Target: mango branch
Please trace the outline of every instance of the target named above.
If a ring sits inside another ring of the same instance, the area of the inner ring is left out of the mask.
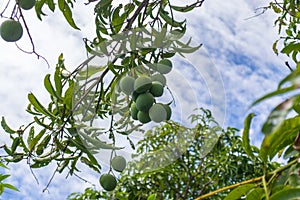
[[[216,194],[227,190],[233,189],[235,188],[246,184],[258,182],[263,180],[264,178],[270,176],[271,174],[273,178],[275,176],[279,173],[285,170],[290,167],[294,164],[298,162],[298,158],[295,159],[286,165],[283,166],[269,173],[267,176],[265,175],[251,179],[238,183],[224,187],[214,191],[208,193],[200,196],[194,199],[195,200],[201,200],[207,198]]]

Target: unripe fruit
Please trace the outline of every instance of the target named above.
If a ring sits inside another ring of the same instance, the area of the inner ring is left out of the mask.
[[[137,117],[140,122],[145,124],[146,123],[150,122],[151,120],[149,116],[149,113],[147,112],[140,111],[139,110],[138,115]]]
[[[157,81],[160,82],[164,87],[166,84],[166,79],[164,75],[160,74],[156,74],[152,76],[151,75],[151,80],[153,81]]]
[[[149,116],[151,120],[158,123],[163,121],[167,120],[167,112],[164,105],[159,103],[155,104],[149,109]]]
[[[100,184],[103,188],[104,189],[107,191],[111,191],[114,190],[117,184],[116,178],[113,175],[109,174],[102,174],[100,178]]]
[[[140,94],[134,91],[132,94],[132,99],[135,103],[136,101],[136,100],[139,95]]]
[[[167,120],[170,120],[172,113],[172,111],[169,105],[165,104],[162,105],[165,107],[167,114]]]
[[[36,0],[19,0],[19,2],[18,2],[20,7],[25,10],[28,10],[34,7]]]
[[[152,94],[148,93],[144,93],[142,94],[141,94],[137,97],[136,102],[136,106],[137,110],[142,111],[148,111],[153,104],[154,102],[154,98]]]
[[[150,89],[150,93],[155,97],[159,97],[163,95],[163,91],[164,87],[163,89],[164,86],[158,81],[153,81],[152,83],[152,87]]]
[[[168,59],[162,59],[164,60],[160,60],[157,65],[157,71],[161,73],[161,74],[165,74],[169,73],[172,69],[172,62]]]
[[[140,77],[139,77],[135,80],[134,85],[134,91],[136,91],[138,93],[143,93],[147,91],[151,88],[152,84],[152,80],[147,76],[142,76]]]
[[[138,111],[136,107],[135,101],[134,103],[133,101],[130,108],[130,113],[132,118],[136,120],[139,119],[137,117]]]
[[[126,161],[124,157],[121,156],[117,156],[113,158],[111,162],[112,167],[115,171],[120,172],[121,172],[125,169],[126,165]]]
[[[131,95],[134,90],[134,85],[135,79],[133,77],[129,76],[124,76],[126,77],[122,77],[120,81],[120,88],[125,94],[130,95]]]
[[[19,40],[22,37],[23,33],[23,29],[21,23],[17,21],[13,20],[5,20],[1,25],[0,30],[0,34],[4,41],[5,40],[7,42],[15,42]]]

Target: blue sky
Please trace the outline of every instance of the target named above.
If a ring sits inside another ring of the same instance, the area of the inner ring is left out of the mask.
[[[202,42],[203,46],[198,54],[190,55],[187,60],[179,57],[174,58],[174,70],[167,76],[169,85],[177,98],[177,105],[174,109],[174,120],[183,120],[190,114],[193,108],[201,106],[208,108],[213,108],[215,117],[226,126],[236,127],[242,129],[244,119],[248,112],[248,107],[255,99],[276,88],[278,81],[289,72],[283,63],[288,58],[276,56],[272,51],[272,44],[277,38],[277,29],[272,25],[275,17],[271,12],[251,19],[246,19],[255,15],[254,10],[259,7],[267,5],[258,0],[249,1],[245,0],[239,0],[223,1],[211,0],[204,3],[202,7],[195,10],[187,15],[188,27],[188,35],[192,36],[195,46]],[[6,43],[0,39],[0,72],[1,76],[0,83],[0,95],[1,99],[0,110],[1,115],[6,117],[10,125],[14,127],[31,122],[25,111],[27,104],[27,93],[32,92],[38,96],[43,102],[47,102],[48,97],[43,88],[43,79],[46,73],[52,73],[60,53],[64,53],[67,67],[74,68],[86,58],[82,37],[94,38],[93,15],[93,5],[86,7],[79,1],[75,9],[74,17],[82,31],[76,31],[69,27],[59,12],[53,13],[47,12],[48,16],[41,22],[37,19],[33,10],[24,12],[34,41],[37,52],[46,57],[50,64],[50,69],[43,60],[39,60],[33,55],[25,54],[18,50],[15,45]],[[49,193],[42,191],[50,178],[53,170],[53,166],[35,172],[41,183],[37,185],[26,164],[22,163],[15,165],[10,165],[12,175],[8,180],[20,189],[21,193],[15,193],[6,189],[3,199],[65,199],[68,194],[75,191],[80,191],[91,185],[73,177],[65,180],[65,174],[56,176],[49,188]],[[254,120],[256,126],[252,127],[252,143],[259,146],[261,137],[260,126],[271,108],[279,102],[280,98],[275,98],[258,105],[249,111],[255,112],[257,116]],[[98,176],[86,169],[83,173],[85,178],[94,183],[98,189]],[[24,49],[30,50],[29,40],[26,35],[18,44]],[[208,79],[209,74],[214,75],[214,79]],[[210,99],[214,99],[215,105],[211,105]],[[176,66],[184,66],[189,62],[189,68]],[[5,6],[0,2],[0,10]],[[7,136],[3,136],[2,144]]]

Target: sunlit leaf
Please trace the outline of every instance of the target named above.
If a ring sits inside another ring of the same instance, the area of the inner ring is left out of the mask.
[[[274,108],[269,115],[265,123],[263,124],[262,131],[265,134],[270,134],[280,127],[285,119],[290,110],[293,108],[294,102],[294,98],[291,98],[284,101]]]
[[[244,148],[245,151],[249,157],[254,158],[254,156],[250,143],[249,135],[250,129],[250,125],[252,120],[255,115],[254,113],[250,113],[247,117],[244,122],[244,127],[242,137],[242,144]]]
[[[296,116],[296,117],[288,119],[287,119],[281,123],[283,124],[274,132],[270,134],[265,136],[261,145],[260,151],[259,154],[261,158],[265,161],[267,161],[268,157],[271,159],[275,156],[278,151],[291,144],[294,140],[297,134],[300,129],[300,116]]]
[[[4,117],[2,115],[1,125],[5,132],[12,134],[18,132],[16,131],[11,129],[7,124]]]
[[[35,108],[36,109],[43,114],[52,118],[54,118],[56,117],[43,106],[42,105],[31,92],[30,94],[29,92],[28,97],[28,98],[30,102]]]
[[[245,184],[247,185],[242,185],[236,188],[229,193],[224,200],[228,200],[239,199],[244,195],[250,190],[255,187],[255,184]]]
[[[274,194],[270,197],[270,200],[290,200],[300,198],[300,188],[291,188],[289,189],[285,189],[278,192]]]
[[[16,191],[20,192],[16,187],[10,184],[5,183],[1,184],[6,188]]]

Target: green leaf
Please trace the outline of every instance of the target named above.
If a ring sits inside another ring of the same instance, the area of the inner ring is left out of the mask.
[[[81,157],[80,160],[80,161],[88,166],[95,171],[99,173],[100,173],[100,170],[98,168],[91,164],[91,161],[85,157]]]
[[[283,121],[281,126],[273,132],[268,135],[265,135],[265,136],[261,145],[260,151],[259,154],[262,159],[266,162],[267,162],[268,157],[271,159],[282,149],[294,142],[296,136],[300,128],[300,116],[295,116],[297,117],[287,119]]]
[[[170,17],[166,11],[161,10],[159,13],[159,15],[160,15],[162,19],[164,19],[166,23],[167,23],[173,27],[183,27],[183,26],[186,22],[186,20],[185,20],[181,22],[176,21],[171,17]]]
[[[93,148],[100,149],[114,149],[118,150],[123,148],[121,147],[116,147],[111,144],[107,144],[107,143],[102,141],[95,137],[90,137],[89,135],[82,133],[80,135],[82,139],[85,143],[92,144],[93,146]]]
[[[4,191],[4,185],[2,184],[0,184],[0,195],[2,195]]]
[[[250,125],[252,120],[255,115],[254,113],[250,113],[247,117],[244,122],[244,128],[242,136],[242,144],[246,153],[247,153],[247,155],[253,159],[254,157],[254,156],[250,143],[249,135],[250,129]]]
[[[263,188],[257,188],[253,189],[247,194],[246,199],[247,200],[261,200],[265,192]]]
[[[42,8],[44,5],[46,1],[47,0],[36,0],[35,7],[35,9],[37,16],[39,20],[42,20],[41,15],[44,15],[45,17],[46,14],[42,12]]]
[[[72,12],[69,6],[65,0],[58,0],[58,4],[59,8],[62,12],[65,18],[69,24],[69,25],[75,29],[81,30],[76,26],[76,25],[72,17]]]
[[[34,127],[33,125],[30,129],[27,139],[27,143],[30,147],[30,144],[32,140],[34,137]]]
[[[4,117],[2,115],[1,125],[5,132],[9,133],[10,134],[16,133],[17,131],[11,129],[7,124]]]
[[[177,11],[182,12],[188,12],[194,9],[196,6],[187,6],[183,7],[179,6],[175,6],[171,5],[171,8]]]
[[[42,105],[31,92],[30,94],[29,92],[28,97],[28,98],[30,102],[34,107],[37,110],[43,114],[52,118],[55,118],[55,116],[51,113],[43,106]]]
[[[300,43],[295,43],[297,44],[293,43],[290,43],[284,47],[281,51],[281,53],[284,53],[288,55],[293,51],[298,52],[300,51]]]
[[[1,182],[5,179],[9,177],[11,176],[7,174],[2,175],[4,174],[0,174],[0,182]]]
[[[60,95],[57,94],[50,80],[50,74],[47,74],[44,79],[44,85],[46,89],[49,93],[50,95],[57,98],[57,99],[61,99]]]
[[[279,128],[289,112],[293,107],[295,98],[290,98],[281,103],[272,110],[262,128],[262,132],[267,135],[275,131]]]
[[[49,8],[53,13],[55,9],[55,5],[53,0],[47,0],[47,4]]]
[[[18,138],[14,138],[13,141],[11,148],[11,151],[13,154],[20,143],[20,137],[16,137]]]
[[[58,172],[61,173],[62,173],[64,169],[68,166],[70,160],[64,160],[64,161],[60,163],[57,169]]]
[[[41,130],[37,136],[32,139],[31,140],[29,144],[27,145],[29,145],[29,149],[31,152],[42,137],[43,137],[46,131],[46,129],[42,129],[44,130]]]
[[[292,200],[300,197],[300,188],[290,188],[292,189],[288,189],[282,190],[274,194],[270,197],[270,200]]]
[[[300,79],[299,77],[300,73],[300,68],[296,68],[293,72],[289,73],[285,78],[281,80],[278,86],[278,89],[280,89],[284,84],[289,83],[293,85],[299,85]]]
[[[295,86],[291,86],[286,88],[276,90],[276,91],[269,93],[258,99],[252,103],[250,107],[252,107],[260,102],[269,98],[283,94],[294,90],[298,88]]]
[[[1,184],[6,188],[20,192],[16,187],[10,184],[5,183]]]
[[[228,200],[239,199],[244,195],[250,190],[255,187],[256,187],[255,184],[245,184],[247,185],[242,185],[236,188],[229,193],[224,200]]]
[[[156,194],[152,194],[148,196],[147,200],[156,200]]]
[[[199,46],[193,47],[187,47],[179,48],[174,46],[171,48],[173,48],[175,52],[182,53],[192,53],[198,50],[202,45],[201,43]]]
[[[277,56],[278,54],[278,49],[277,48],[278,40],[277,40],[273,43],[272,47],[273,51]]]
[[[62,77],[61,77],[59,68],[57,67],[55,71],[54,78],[56,93],[60,98],[62,94]]]
[[[72,110],[73,102],[73,90],[74,86],[73,82],[69,82],[69,87],[66,91],[64,97],[64,104],[66,105],[66,109],[71,110]]]

